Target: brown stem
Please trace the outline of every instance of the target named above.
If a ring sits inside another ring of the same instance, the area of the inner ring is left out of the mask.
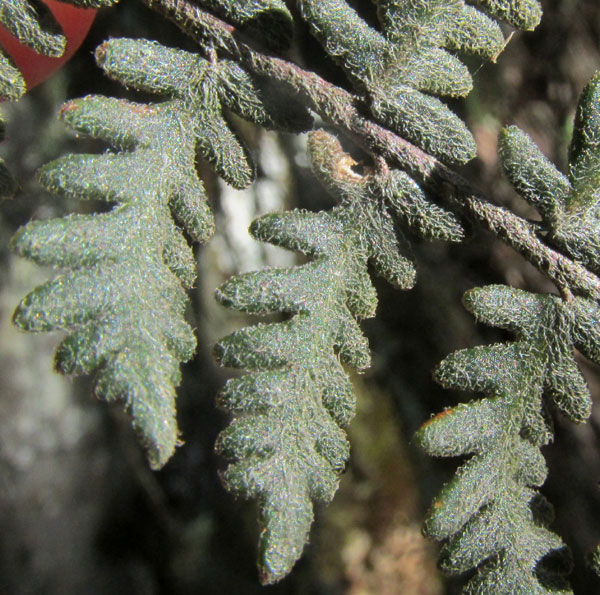
[[[209,43],[238,61],[255,74],[277,80],[287,85],[319,116],[339,129],[368,151],[405,170],[428,189],[449,196],[452,206],[512,247],[543,272],[555,283],[562,295],[569,296],[572,292],[600,300],[600,279],[580,264],[553,249],[540,240],[533,225],[510,211],[484,200],[470,183],[450,168],[411,143],[365,116],[360,108],[364,103],[360,98],[289,61],[262,53],[252,48],[234,28],[218,18],[205,12],[187,0],[142,0],[146,5],[170,19],[184,32],[201,44]]]

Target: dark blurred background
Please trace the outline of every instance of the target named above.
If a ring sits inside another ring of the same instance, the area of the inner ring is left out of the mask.
[[[411,434],[434,412],[473,396],[448,393],[431,382],[431,369],[452,350],[507,338],[474,322],[459,304],[464,291],[476,285],[502,282],[536,291],[552,291],[552,286],[515,253],[478,230],[461,246],[417,242],[414,249],[420,276],[416,289],[400,293],[377,280],[380,302],[377,318],[364,324],[374,351],[372,370],[354,380],[359,398],[358,413],[349,430],[353,454],[333,505],[318,511],[309,546],[291,576],[275,587],[260,588],[255,567],[257,533],[254,504],[234,500],[220,485],[217,472],[225,463],[212,453],[215,437],[228,421],[214,406],[214,397],[227,376],[212,363],[210,351],[213,341],[248,322],[214,304],[213,289],[235,272],[293,263],[293,255],[251,242],[245,231],[252,218],[266,211],[290,207],[323,208],[331,204],[308,172],[303,138],[267,133],[238,122],[259,166],[259,181],[248,191],[236,192],[217,181],[201,163],[217,216],[218,233],[208,247],[197,249],[200,276],[192,296],[194,325],[198,330],[199,355],[185,367],[179,394],[179,421],[185,443],[162,472],[150,472],[124,413],[94,399],[88,379],[65,379],[52,373],[52,354],[57,336],[20,334],[10,326],[10,314],[22,296],[51,273],[9,254],[8,241],[18,226],[30,220],[95,208],[43,194],[33,177],[37,166],[65,153],[103,150],[97,142],[76,138],[55,119],[65,99],[91,93],[136,97],[103,77],[93,60],[93,50],[104,38],[120,36],[148,37],[183,48],[194,49],[179,31],[137,3],[123,1],[119,7],[101,12],[83,48],[65,69],[17,103],[1,105],[7,121],[7,137],[0,150],[22,187],[17,197],[0,205],[0,593],[58,595],[250,594],[450,595],[459,593],[461,581],[444,579],[435,569],[436,546],[422,539],[419,527],[430,500],[456,468],[456,460],[430,460],[410,445]],[[533,33],[514,35],[496,64],[473,64],[475,91],[453,107],[465,117],[478,142],[480,156],[463,171],[485,195],[525,216],[536,217],[498,173],[496,137],[502,125],[514,123],[525,129],[563,171],[578,94],[600,64],[600,4],[595,0],[547,0],[543,24]],[[551,474],[542,491],[556,507],[555,529],[574,551],[573,587],[577,595],[600,593],[600,580],[585,567],[585,556],[600,539],[600,414],[597,406],[588,425],[576,427],[555,415],[556,441],[545,449]],[[298,58],[342,84],[343,77],[300,30]],[[582,365],[597,404],[600,390],[598,369],[582,359]],[[368,18],[372,17],[371,2],[351,2]]]

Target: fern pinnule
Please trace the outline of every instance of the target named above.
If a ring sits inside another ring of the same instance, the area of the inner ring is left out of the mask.
[[[478,566],[478,572],[465,588],[465,593],[570,593],[561,573],[569,569],[554,555],[565,549],[559,538],[547,530],[549,505],[542,502],[535,488],[542,484],[547,472],[537,449],[553,439],[552,424],[546,408],[552,404],[576,424],[585,421],[592,411],[589,390],[573,356],[575,347],[593,361],[600,362],[599,308],[595,301],[574,296],[564,287],[565,299],[497,286],[470,291],[465,297],[465,304],[481,322],[517,333],[517,341],[459,351],[444,359],[434,375],[443,386],[485,393],[485,398],[447,410],[423,425],[416,439],[429,453],[440,456],[472,455],[435,500],[425,527],[430,536],[446,541],[442,553],[442,566],[450,572],[464,572]],[[597,163],[600,77],[596,75],[585,89],[579,105],[571,148],[569,176],[561,174],[522,131],[513,126],[502,131],[499,148],[501,163],[514,188],[539,211],[542,218],[540,229],[545,238],[597,272],[599,265],[597,202],[598,190]]]
[[[222,365],[248,369],[251,375],[229,381],[220,398],[221,404],[236,413],[233,423],[219,438],[218,448],[223,454],[236,460],[223,475],[226,486],[232,491],[259,500],[261,530],[259,564],[263,583],[274,583],[284,577],[301,554],[313,518],[312,500],[329,502],[336,489],[339,475],[348,456],[348,445],[339,424],[346,424],[353,415],[354,399],[349,380],[338,359],[362,369],[370,363],[368,346],[353,317],[372,315],[376,298],[365,273],[358,277],[356,271],[365,269],[366,255],[343,212],[334,210],[330,213],[312,213],[297,211],[279,215],[269,215],[253,223],[252,234],[275,244],[303,248],[315,258],[306,265],[287,270],[269,270],[235,277],[218,290],[217,299],[227,306],[252,313],[285,312],[295,315],[287,322],[263,324],[239,331],[220,341],[215,354]]]
[[[595,324],[598,308],[593,302],[578,297],[570,304],[555,296],[534,294],[501,286],[491,286],[467,292],[464,303],[480,321],[515,332],[518,336],[515,342],[461,350],[447,357],[435,372],[435,379],[445,387],[485,393],[487,397],[445,411],[424,424],[415,439],[428,453],[438,456],[472,455],[452,481],[444,487],[434,502],[425,525],[428,535],[445,541],[442,553],[442,567],[449,572],[463,572],[479,566],[478,574],[465,586],[465,593],[487,594],[530,593],[541,594],[570,592],[561,576],[563,568],[550,559],[565,549],[561,540],[546,528],[547,522],[538,505],[540,496],[535,489],[544,482],[547,470],[539,449],[553,438],[544,396],[572,421],[580,423],[591,414],[591,401],[588,387],[575,362],[573,346],[599,362],[598,337],[586,337],[586,330]]]
[[[223,106],[245,119],[265,128],[296,133],[304,132],[312,127],[313,120],[305,105],[292,95],[286,94],[279,84],[275,81],[264,80],[244,70],[238,63],[228,60],[222,60],[218,62],[219,94]]]
[[[549,240],[563,249],[572,257],[596,272],[600,272],[600,217],[599,213],[600,197],[599,155],[600,151],[600,72],[584,88],[578,107],[570,150],[569,176],[560,173],[543,155],[527,135],[514,126],[505,129],[501,134],[499,150],[502,163],[506,174],[517,191],[529,202],[539,210],[544,222],[544,231],[549,232]]]
[[[458,242],[464,240],[464,230],[458,218],[450,211],[433,202],[418,184],[404,172],[400,170],[391,170],[386,176],[376,176],[374,183],[378,188],[385,198],[391,212],[397,219],[402,226],[408,229],[413,233],[427,240],[441,240],[453,242]]]
[[[349,223],[340,212],[318,214],[299,212],[267,216],[253,224],[253,235],[275,243],[279,234],[285,238],[284,243],[305,247],[316,259],[306,265],[289,270],[252,273],[233,279],[218,291],[218,299],[226,305],[250,312],[282,311],[295,314],[291,321],[258,326],[240,331],[222,340],[216,348],[217,357],[223,365],[248,368],[252,375],[229,381],[220,398],[221,404],[236,413],[235,422],[219,437],[218,448],[223,454],[238,459],[223,475],[225,483],[234,492],[258,498],[262,530],[259,563],[262,581],[269,584],[284,577],[302,552],[313,516],[311,500],[330,501],[337,487],[338,477],[348,456],[348,446],[340,425],[345,425],[353,415],[354,397],[350,382],[336,354],[349,365],[362,368],[369,364],[368,346],[352,315],[373,313],[375,296],[366,276],[358,280],[355,270],[366,257],[354,234],[347,233]]]
[[[254,37],[274,50],[282,50],[288,47],[293,37],[293,19],[283,0],[199,0],[198,4],[210,10],[240,28],[242,32]]]
[[[472,158],[476,152],[475,142],[465,125],[447,106],[434,96],[464,96],[471,90],[472,80],[468,69],[453,52],[467,52],[494,59],[504,46],[503,35],[498,25],[483,13],[459,0],[444,2],[437,0],[377,0],[378,13],[382,28],[382,33],[369,26],[345,0],[301,0],[300,5],[303,18],[329,54],[343,67],[369,103],[372,114],[384,124],[446,163],[462,163]],[[491,15],[509,20],[516,26],[528,28],[537,24],[541,13],[537,1],[504,2],[490,0],[482,3]]]
[[[538,0],[476,0],[480,5],[491,14],[497,18],[506,21],[515,27],[526,30],[532,30],[539,24],[542,14],[542,9]]]
[[[125,151],[114,154],[67,156],[45,166],[39,174],[43,185],[53,192],[78,198],[103,200],[117,204],[109,213],[78,215],[44,221],[34,221],[19,230],[11,242],[14,251],[39,263],[64,270],[24,298],[13,317],[18,327],[33,331],[64,330],[69,333],[56,351],[56,367],[64,373],[88,373],[97,370],[96,393],[109,400],[124,399],[154,467],[160,467],[168,460],[179,440],[175,416],[175,387],[179,381],[179,363],[192,357],[195,346],[194,334],[184,318],[187,299],[183,288],[193,285],[196,270],[190,248],[172,219],[171,208],[183,215],[191,235],[205,240],[212,227],[212,216],[206,204],[202,185],[194,170],[194,139],[184,142],[177,133],[181,118],[169,105],[149,106],[108,98],[92,96],[66,104],[61,115],[74,129],[111,141]],[[181,205],[202,207],[192,215]]]
[[[26,90],[26,83],[20,71],[15,65],[13,61],[8,57],[0,47],[0,98],[15,101],[25,94]]]
[[[63,54],[66,47],[66,40],[55,20],[51,18],[37,5],[29,0],[1,0],[0,5],[0,23],[21,43],[30,47],[38,53],[51,57],[59,57]]]

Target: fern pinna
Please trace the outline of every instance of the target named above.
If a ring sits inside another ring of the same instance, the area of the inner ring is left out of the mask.
[[[65,330],[70,333],[56,351],[56,367],[65,374],[97,371],[96,392],[108,400],[124,398],[153,466],[160,467],[169,459],[179,439],[175,416],[175,388],[179,381],[179,363],[193,356],[196,338],[184,318],[187,299],[184,289],[194,285],[196,264],[181,228],[195,241],[206,241],[215,227],[205,192],[195,170],[196,151],[201,153],[224,179],[236,187],[244,187],[252,181],[253,169],[245,150],[222,116],[222,97],[230,108],[263,124],[285,123],[285,115],[271,110],[252,78],[236,65],[226,62],[212,63],[193,54],[160,46],[153,42],[117,39],[104,43],[97,51],[98,62],[111,77],[137,89],[170,96],[172,100],[146,105],[94,95],[65,104],[60,115],[74,130],[106,141],[118,150],[100,155],[78,155],[62,158],[41,169],[40,180],[48,190],[77,198],[101,200],[118,205],[111,212],[28,223],[11,241],[16,252],[41,263],[67,270],[26,297],[13,318],[18,327],[33,331]]]
[[[26,296],[15,314],[15,323],[24,329],[68,331],[55,356],[58,370],[68,373],[97,372],[96,391],[107,399],[124,398],[155,468],[165,463],[178,441],[174,402],[180,363],[192,357],[196,341],[185,319],[186,289],[194,285],[195,265],[187,239],[206,242],[213,230],[212,215],[195,168],[197,154],[208,161],[222,179],[238,189],[251,184],[255,171],[245,148],[228,122],[228,110],[263,127],[299,131],[312,126],[310,112],[282,88],[299,97],[329,125],[347,133],[371,154],[372,162],[360,175],[333,135],[313,131],[309,145],[314,173],[339,203],[329,212],[294,211],[262,217],[250,227],[254,238],[303,253],[310,261],[292,269],[257,272],[233,278],[216,293],[221,304],[252,314],[281,313],[285,320],[241,330],[220,341],[214,350],[221,365],[246,369],[247,374],[229,381],[218,401],[235,419],[219,438],[218,449],[234,461],[222,475],[231,491],[258,499],[261,525],[260,568],[264,584],[283,578],[303,551],[313,516],[313,501],[330,501],[350,451],[343,430],[353,415],[354,395],[345,365],[361,370],[369,365],[369,349],[358,322],[374,314],[376,299],[366,264],[401,288],[410,289],[416,277],[403,227],[422,237],[458,241],[465,233],[456,215],[435,202],[454,193],[436,183],[435,170],[444,171],[451,186],[458,180],[447,166],[464,163],[476,154],[475,141],[466,126],[438,97],[463,97],[472,87],[471,75],[459,56],[466,53],[493,60],[504,47],[504,35],[495,18],[531,30],[541,18],[539,2],[529,0],[375,0],[380,28],[369,26],[345,0],[298,0],[298,16],[348,76],[353,94],[273,54],[288,47],[295,31],[292,14],[282,0],[144,0],[146,5],[166,15],[200,44],[202,56],[141,40],[114,39],[100,46],[96,58],[107,74],[127,86],[162,96],[162,101],[147,104],[96,96],[69,102],[60,115],[75,131],[106,141],[113,149],[101,155],[68,156],[44,167],[39,178],[49,191],[114,204],[110,212],[30,223],[18,232],[12,243],[17,253],[61,270],[54,279]],[[561,299],[496,286],[471,291],[464,301],[479,319],[518,333],[513,343],[466,350],[444,360],[435,375],[444,385],[489,393],[487,399],[454,408],[426,424],[417,440],[435,455],[473,455],[436,501],[425,527],[431,536],[445,540],[443,566],[453,573],[481,567],[465,591],[478,594],[567,592],[561,568],[562,542],[548,530],[549,507],[536,491],[547,473],[539,449],[552,435],[542,396],[546,393],[569,418],[581,422],[589,413],[589,395],[572,356],[573,345],[598,361],[598,306],[569,281],[558,260],[545,259],[546,252],[535,259],[559,285]],[[596,272],[600,269],[597,234],[598,79],[587,88],[578,115],[568,178],[555,170],[518,128],[504,131],[500,149],[505,170],[518,191],[540,211],[539,238]],[[23,93],[17,73],[0,65],[9,98]],[[452,207],[464,207],[465,191],[459,179]],[[46,34],[33,14],[31,39]],[[502,238],[510,234],[504,219],[494,230]],[[382,139],[400,149],[385,152]],[[61,34],[47,39],[61,45]]]
[[[517,332],[518,341],[464,350],[447,357],[435,372],[435,377],[443,386],[487,393],[490,397],[445,411],[425,424],[417,434],[417,441],[430,454],[441,456],[473,455],[471,459],[461,467],[455,479],[446,486],[435,500],[425,526],[427,534],[437,539],[447,540],[442,552],[442,567],[449,572],[464,572],[487,561],[466,588],[465,593],[544,593],[566,592],[564,586],[544,564],[543,558],[564,547],[561,540],[547,529],[548,505],[534,489],[545,481],[547,470],[539,448],[551,439],[552,431],[542,398],[545,391],[558,408],[573,421],[580,422],[589,417],[591,402],[586,384],[574,361],[573,344],[597,361],[600,354],[597,333],[599,308],[593,303],[577,297],[571,305],[554,296],[539,296],[499,285],[470,291],[465,297],[465,304],[479,320]]]
[[[217,297],[222,304],[248,313],[261,314],[277,312],[294,315],[289,320],[247,328],[226,337],[216,347],[216,355],[222,365],[246,369],[251,373],[229,381],[218,402],[235,415],[231,426],[220,435],[217,448],[225,455],[237,460],[222,474],[228,489],[259,501],[261,527],[259,566],[263,583],[275,582],[287,574],[302,552],[313,516],[312,501],[330,501],[350,451],[342,428],[350,421],[354,411],[353,389],[342,363],[361,370],[370,364],[369,346],[356,321],[374,315],[377,300],[366,265],[370,261],[378,273],[400,288],[411,288],[416,277],[413,265],[402,253],[403,238],[395,221],[403,221],[423,236],[459,239],[463,230],[452,214],[426,201],[419,188],[403,172],[375,171],[363,176],[352,171],[353,161],[335,138],[322,130],[310,134],[309,147],[314,172],[340,204],[330,212],[311,213],[304,211],[267,215],[252,224],[251,233],[257,239],[300,252],[312,258],[308,263],[291,269],[254,272],[235,277],[218,290]]]
[[[573,296],[568,286],[562,287],[563,298],[551,295],[537,295],[499,285],[473,290],[465,295],[464,304],[480,321],[516,332],[516,342],[462,350],[443,360],[434,376],[445,387],[487,393],[488,397],[444,411],[421,427],[416,441],[431,454],[438,456],[473,455],[435,500],[425,526],[428,535],[446,541],[442,553],[442,567],[451,572],[463,572],[481,565],[479,572],[468,584],[464,592],[473,594],[504,593],[542,594],[571,592],[559,575],[560,565],[552,554],[565,548],[560,539],[547,529],[552,508],[535,489],[545,481],[547,470],[539,448],[552,440],[552,424],[547,409],[548,401],[574,422],[582,423],[591,413],[589,389],[574,359],[574,346],[596,363],[600,363],[600,308],[595,301]],[[598,145],[600,137],[600,75],[596,75],[581,95],[571,147],[569,175],[560,174],[525,134],[515,127],[506,129],[501,136],[500,155],[507,175],[520,194],[540,211],[544,235],[594,270],[598,270]]]
[[[385,125],[446,163],[463,163],[476,155],[475,141],[463,121],[434,95],[458,97],[468,94],[472,87],[471,75],[454,51],[475,54],[490,59],[502,51],[504,38],[499,26],[484,13],[460,0],[380,0],[376,1],[382,33],[370,26],[343,0],[300,0],[301,11],[312,31],[330,55],[342,66],[358,87],[366,93],[371,113]],[[542,15],[537,1],[507,2],[503,0],[484,0],[477,3],[491,15],[508,21],[516,27],[534,28]]]

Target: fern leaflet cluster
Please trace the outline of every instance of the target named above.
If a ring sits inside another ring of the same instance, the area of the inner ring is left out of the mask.
[[[476,54],[489,59],[494,57],[503,49],[504,39],[498,24],[476,8],[458,0],[376,0],[382,32],[376,30],[361,19],[345,0],[300,0],[302,15],[327,52],[345,69],[360,91],[365,92],[372,115],[400,135],[446,163],[461,163],[475,157],[476,151],[475,141],[464,123],[437,96],[464,96],[472,89],[471,73],[453,52]],[[507,2],[503,0],[486,0],[477,3],[493,16],[507,20],[516,27],[534,28],[542,17],[538,1]]]
[[[415,280],[415,267],[402,253],[406,244],[397,225],[402,222],[424,236],[460,239],[463,230],[452,214],[427,201],[416,184],[402,172],[374,171],[362,177],[351,169],[354,162],[330,134],[319,131],[310,134],[309,146],[314,172],[340,204],[330,212],[313,213],[302,211],[268,215],[253,222],[251,233],[257,239],[311,256],[311,262],[291,269],[254,272],[232,278],[216,293],[219,301],[229,307],[256,315],[277,312],[294,315],[290,320],[247,328],[226,337],[215,348],[221,365],[249,370],[250,374],[229,381],[220,398],[221,405],[235,415],[231,426],[221,434],[217,447],[223,454],[236,460],[223,475],[229,490],[258,499],[262,526],[259,563],[263,583],[275,582],[287,574],[302,552],[313,516],[312,501],[330,501],[336,489],[338,478],[349,454],[343,428],[353,416],[355,396],[342,363],[361,370],[370,365],[369,347],[356,321],[374,315],[377,300],[366,265],[369,260],[378,273],[400,288],[411,288]]]
[[[463,97],[471,90],[473,78],[460,57],[463,53],[494,60],[505,44],[497,18],[521,29],[534,29],[542,15],[538,0],[375,0],[380,28],[369,26],[345,0],[298,0],[298,10],[309,29],[349,77],[356,95],[337,89],[319,77],[255,48],[276,52],[289,48],[295,30],[292,16],[283,0],[197,0],[196,5],[166,0],[157,8],[202,43],[203,57],[143,40],[114,39],[99,47],[96,59],[108,75],[128,87],[162,96],[161,102],[145,104],[94,95],[65,104],[60,116],[74,130],[106,142],[112,149],[101,155],[70,155],[45,166],[39,177],[50,192],[112,204],[110,211],[28,223],[11,241],[16,253],[60,270],[53,279],[26,296],[13,316],[19,328],[36,331],[62,330],[68,333],[56,351],[56,369],[69,374],[96,372],[96,392],[107,400],[124,399],[154,468],[164,465],[179,442],[174,403],[180,363],[192,357],[196,340],[185,318],[186,290],[195,284],[195,264],[188,241],[206,242],[215,223],[196,166],[197,157],[207,160],[222,179],[235,188],[246,188],[256,176],[248,150],[230,124],[229,111],[263,127],[300,132],[313,126],[310,112],[277,85],[284,81],[326,118],[350,105],[348,120],[363,120],[407,146],[439,169],[469,161],[477,151],[470,131],[439,97]],[[429,239],[460,241],[465,233],[454,213],[443,208],[404,171],[391,168],[378,154],[361,175],[334,136],[320,130],[310,135],[309,148],[314,174],[339,203],[332,211],[315,213],[299,210],[262,217],[250,226],[254,238],[304,254],[309,262],[289,269],[267,270],[234,277],[216,292],[221,304],[250,314],[282,314],[285,320],[243,329],[221,340],[214,350],[220,364],[248,371],[227,383],[218,401],[234,418],[218,439],[218,450],[232,461],[222,477],[232,492],[258,500],[261,526],[259,565],[263,584],[284,578],[303,551],[313,518],[313,503],[331,501],[350,452],[344,430],[353,415],[355,399],[346,365],[360,371],[370,364],[369,348],[358,322],[375,314],[377,300],[367,265],[402,290],[414,286],[416,275],[405,231]],[[548,401],[577,423],[590,414],[590,395],[573,357],[574,346],[600,364],[600,308],[593,301],[576,296],[566,279],[559,297],[494,286],[469,291],[464,302],[480,321],[516,332],[516,341],[455,352],[440,364],[435,376],[444,386],[485,393],[486,397],[444,412],[421,427],[416,440],[435,456],[471,456],[435,501],[425,526],[428,534],[445,542],[441,565],[451,573],[479,569],[464,590],[471,595],[566,594],[564,544],[548,529],[552,509],[539,492],[547,471],[540,449],[553,438]],[[586,88],[578,110],[568,177],[557,171],[524,133],[512,126],[502,133],[500,152],[505,172],[519,193],[540,211],[539,236],[595,272],[600,272],[599,213],[600,74]],[[0,0],[0,23],[41,54],[61,56],[66,38],[26,0]],[[6,56],[0,54],[0,93],[15,99],[25,91],[22,76]],[[0,192],[8,194],[13,186],[0,169]],[[80,6],[101,6],[114,0],[78,0]],[[251,71],[261,72],[279,73],[278,82],[262,79]],[[354,134],[353,124],[331,118],[335,124]],[[161,0],[145,0],[151,8]]]
[[[54,279],[26,296],[13,317],[18,327],[33,331],[64,330],[70,333],[56,351],[56,366],[62,373],[86,373],[98,370],[95,392],[107,399],[124,399],[154,467],[161,467],[171,455],[179,440],[175,416],[175,388],[180,379],[179,363],[193,356],[196,341],[184,317],[187,301],[184,289],[194,285],[195,263],[183,230],[195,241],[205,242],[213,232],[214,222],[202,182],[198,179],[194,165],[199,151],[226,181],[239,188],[250,184],[254,172],[246,151],[224,119],[223,104],[263,124],[287,123],[285,116],[268,108],[277,100],[263,102],[256,82],[232,62],[214,63],[189,53],[145,41],[114,39],[99,47],[96,58],[108,75],[134,88],[172,97],[165,102],[148,105],[94,95],[65,104],[60,116],[77,131],[105,141],[118,150],[100,155],[71,155],[44,166],[39,177],[49,191],[81,199],[96,199],[117,205],[109,212],[32,222],[17,232],[11,243],[16,252],[35,261],[65,270]]]
[[[555,571],[552,553],[564,549],[561,540],[546,528],[551,518],[551,508],[534,488],[543,485],[547,469],[538,448],[549,442],[553,436],[547,401],[577,424],[587,420],[592,409],[589,389],[574,359],[574,346],[596,363],[600,363],[599,307],[594,301],[572,296],[568,286],[563,287],[564,299],[549,295],[536,295],[498,285],[470,291],[465,297],[465,305],[480,321],[516,332],[518,341],[456,352],[441,363],[434,376],[445,387],[487,393],[487,398],[447,410],[426,423],[417,434],[417,440],[428,453],[438,456],[473,455],[437,497],[425,525],[430,536],[445,541],[441,563],[449,572],[462,572],[481,566],[477,575],[466,585],[465,594],[554,593],[571,592]],[[518,193],[538,210],[542,218],[540,233],[591,269],[598,271],[598,151],[600,135],[600,75],[596,75],[585,89],[580,100],[570,152],[569,176],[562,175],[523,132],[513,126],[502,131],[499,154],[505,171]]]
[[[445,387],[485,393],[488,397],[443,412],[425,424],[417,434],[417,442],[429,453],[436,456],[473,455],[435,500],[425,526],[428,535],[446,542],[442,552],[442,566],[447,571],[461,573],[483,564],[482,568],[464,590],[470,594],[514,593],[541,594],[569,592],[550,567],[545,567],[543,558],[563,548],[561,540],[546,528],[551,516],[549,506],[535,489],[545,481],[547,470],[539,448],[552,439],[552,428],[543,399],[544,393],[571,421],[582,422],[590,415],[591,403],[588,388],[574,360],[573,345],[595,361],[600,362],[599,307],[593,302],[578,297],[569,304],[554,296],[534,294],[502,286],[489,286],[466,293],[464,304],[480,321],[516,332],[518,341],[463,350],[448,356],[435,371],[435,379]]]

